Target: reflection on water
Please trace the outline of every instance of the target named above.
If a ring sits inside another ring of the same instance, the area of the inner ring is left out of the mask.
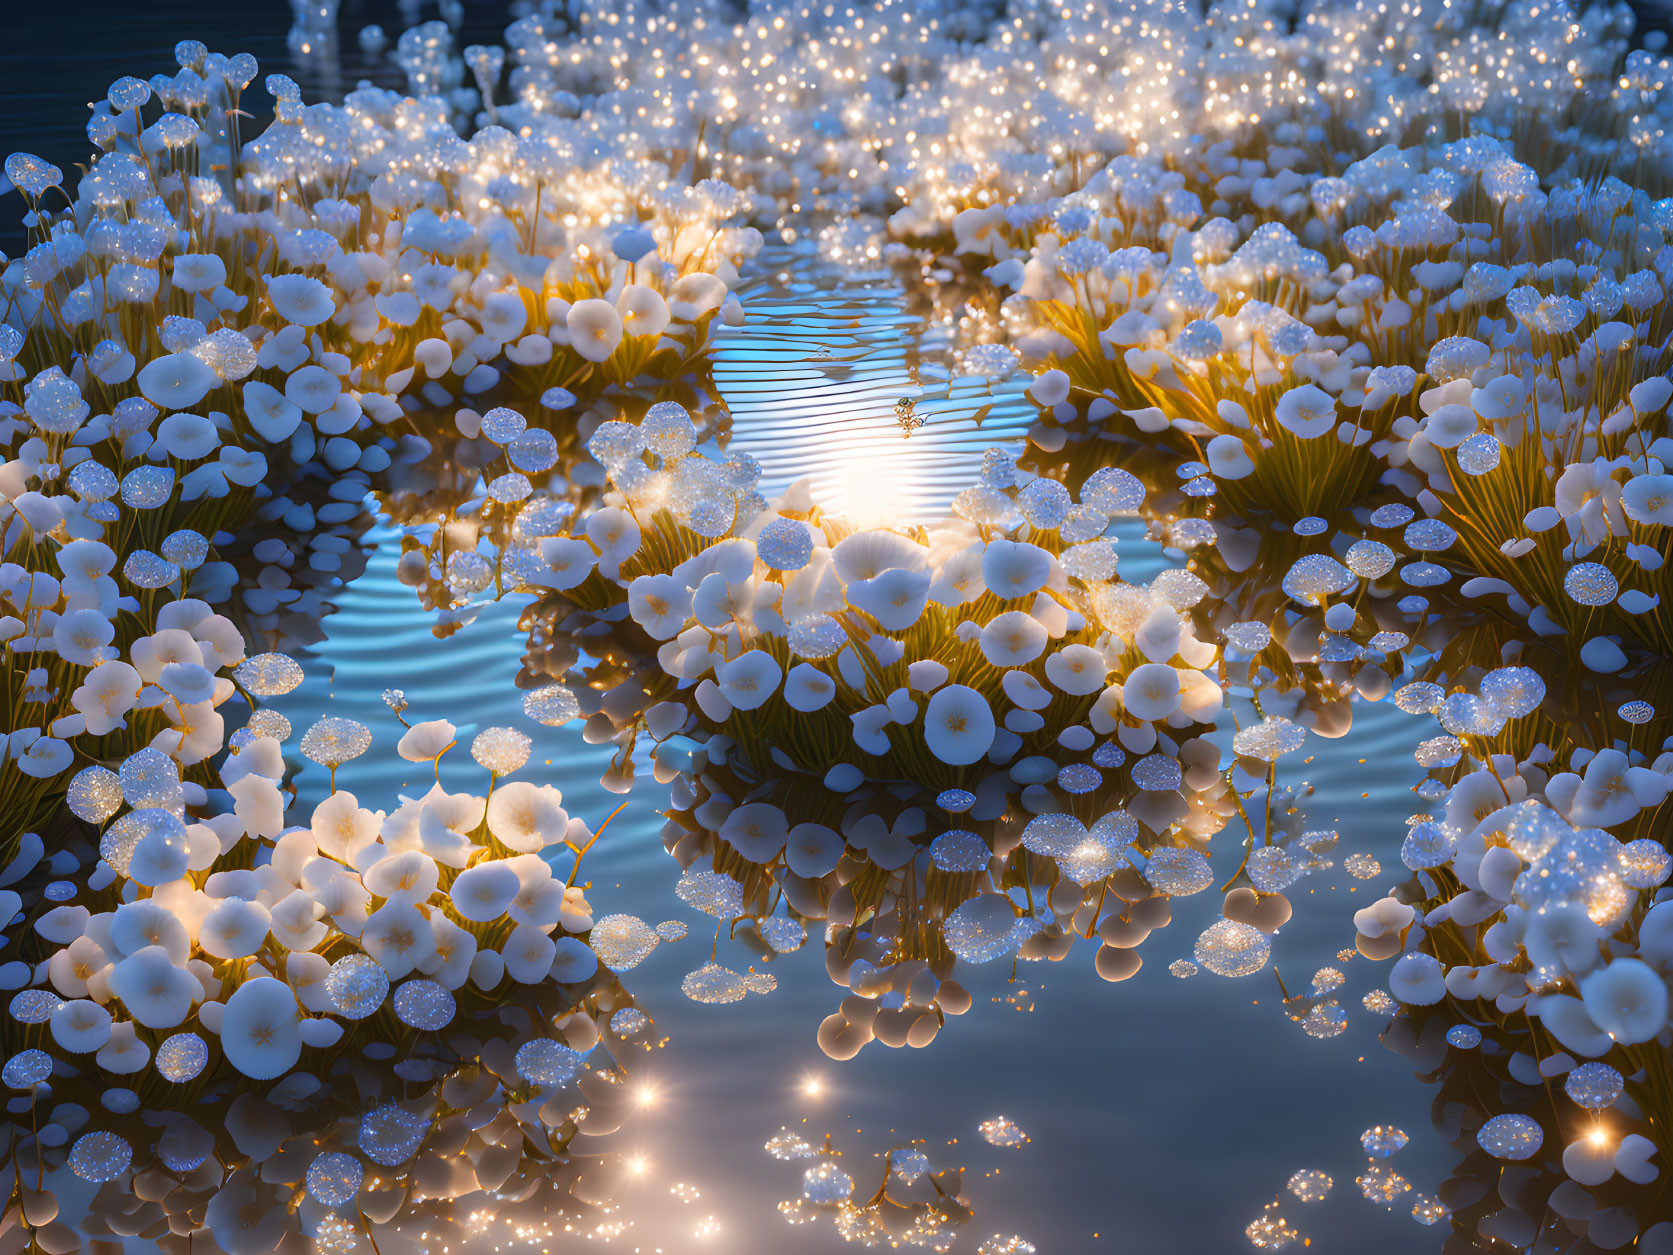
[[[985,448],[997,446],[1019,451],[1035,409],[1022,395],[1024,379],[958,374],[949,330],[908,309],[907,296],[895,274],[853,277],[818,259],[810,249],[774,251],[762,256],[759,276],[740,294],[748,303],[750,326],[720,337],[714,361],[714,383],[731,412],[733,438],[762,464],[762,492],[772,496],[804,476],[811,480],[814,498],[863,525],[926,522],[940,515],[972,478]]]

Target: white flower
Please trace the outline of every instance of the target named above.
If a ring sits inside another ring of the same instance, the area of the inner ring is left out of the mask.
[[[997,667],[1010,667],[1024,665],[1039,657],[1047,645],[1048,635],[1046,628],[1028,613],[1019,609],[996,616],[982,629],[979,638],[979,648],[988,662]]]
[[[422,722],[411,726],[403,735],[397,745],[397,751],[403,759],[415,763],[432,761],[438,758],[454,744],[456,727],[444,719]]]
[[[671,575],[655,574],[636,577],[628,586],[629,615],[655,640],[671,640],[684,628],[691,613],[692,590]]]
[[[336,405],[341,394],[341,382],[336,375],[320,366],[309,364],[294,371],[286,380],[284,390],[285,398],[306,413],[313,415],[324,415]]]
[[[515,872],[502,861],[487,861],[468,868],[460,873],[451,886],[450,895],[454,908],[462,918],[472,922],[487,923],[503,915],[521,888],[521,881]]]
[[[786,862],[792,872],[801,877],[813,879],[825,876],[835,869],[846,847],[843,838],[831,828],[815,823],[801,823],[788,832],[785,850]]]
[[[303,419],[300,407],[271,385],[252,380],[244,385],[242,391],[244,415],[259,436],[272,445],[289,439]]]
[[[493,792],[486,809],[489,830],[503,845],[520,852],[531,853],[562,842],[570,819],[561,806],[562,793],[553,787],[521,781],[503,784]]]
[[[199,944],[206,953],[221,959],[235,959],[254,955],[264,944],[270,928],[270,917],[267,908],[259,903],[233,897],[222,899],[207,915],[200,930]]]
[[[190,353],[176,353],[156,358],[140,370],[137,381],[141,391],[152,403],[165,410],[182,410],[195,405],[221,382],[215,371],[200,358]]]
[[[883,704],[874,704],[850,715],[854,741],[866,753],[880,756],[888,754],[891,747],[886,731],[887,727],[895,721],[888,707]]]
[[[1138,666],[1127,678],[1122,687],[1122,702],[1127,711],[1139,720],[1152,721],[1165,719],[1179,708],[1181,692],[1180,675],[1170,664],[1153,662]]]
[[[202,997],[202,988],[191,972],[176,964],[167,951],[158,946],[149,946],[116,963],[109,976],[109,989],[137,1022],[151,1029],[167,1029],[181,1024],[190,1013],[193,1003]]]
[[[1047,658],[1045,668],[1048,679],[1062,692],[1073,695],[1088,695],[1103,689],[1107,666],[1103,653],[1089,645],[1069,644]]]
[[[1054,563],[1051,553],[1034,545],[997,539],[987,545],[982,558],[982,578],[987,588],[1000,598],[1007,600],[1031,595],[1045,587],[1051,576]]]
[[[1446,997],[1447,990],[1441,965],[1434,957],[1423,953],[1412,952],[1402,956],[1390,972],[1389,989],[1399,1001],[1408,1005],[1433,1005]]]
[[[289,952],[306,952],[324,940],[330,929],[323,919],[326,913],[324,908],[306,888],[297,888],[276,903],[271,910],[270,930],[275,939]]]
[[[778,664],[765,650],[753,649],[746,651],[737,658],[717,665],[714,674],[721,690],[734,709],[741,710],[753,710],[764,704],[777,691],[782,673]]]
[[[963,685],[949,685],[938,690],[929,699],[925,715],[925,743],[938,760],[951,765],[970,765],[982,759],[992,746],[996,731],[993,714],[985,698],[975,690]]]
[[[367,954],[380,964],[392,978],[404,976],[421,963],[430,960],[435,954],[435,941],[429,922],[413,905],[392,900],[367,917],[360,941]]]
[[[286,983],[270,977],[244,981],[228,1000],[221,1017],[220,1038],[223,1051],[228,1061],[241,1073],[253,1079],[272,1079],[287,1073],[300,1058],[301,1046],[299,1031],[300,1011],[295,995]]]
[[[624,327],[622,314],[606,300],[591,298],[576,303],[570,307],[566,322],[570,342],[576,353],[590,362],[603,362],[611,356],[622,340]]]
[[[952,554],[942,565],[930,589],[930,597],[939,604],[953,606],[973,601],[985,591],[982,572],[986,548],[980,541]]]
[[[501,949],[506,973],[519,983],[534,984],[544,981],[549,973],[556,954],[556,944],[550,936],[533,925],[521,922],[513,929]]]
[[[183,707],[206,703],[212,703],[220,683],[206,667],[186,662],[172,662],[164,665],[157,681],[159,687],[172,697]]]
[[[658,336],[670,323],[669,309],[662,296],[655,289],[642,285],[630,284],[624,286],[617,303],[626,333],[635,336]]]
[[[591,978],[599,968],[596,954],[577,937],[566,936],[555,939],[553,960],[549,965],[547,974],[552,980],[565,984],[577,984]]]
[[[1566,995],[1549,995],[1528,1001],[1528,1010],[1539,1017],[1542,1024],[1565,1049],[1585,1057],[1594,1057],[1606,1053],[1614,1044],[1607,1034],[1597,1028],[1579,998]]]
[[[827,673],[806,662],[794,666],[787,675],[784,686],[785,701],[792,709],[806,713],[821,709],[833,699],[836,691],[835,682]]]
[[[1639,959],[1620,958],[1580,982],[1581,996],[1588,1016],[1617,1042],[1629,1045],[1652,1041],[1667,1022],[1668,994],[1665,982],[1655,970]]]
[[[352,863],[356,854],[377,839],[379,828],[379,817],[376,813],[360,808],[356,796],[346,791],[338,791],[319,804],[311,816],[310,831],[316,846],[321,853],[345,863]]]
[[[99,1050],[110,1040],[112,1029],[112,1018],[109,1012],[97,1003],[86,999],[74,999],[61,1004],[52,1011],[49,1025],[53,1042],[71,1054],[89,1053]]]
[[[886,631],[903,631],[917,622],[927,603],[931,577],[927,570],[911,571],[892,567],[869,579],[854,580],[847,585],[846,596],[851,605],[871,615]]]
[[[545,537],[540,540],[540,554],[548,569],[540,581],[543,586],[559,591],[564,591],[577,587],[587,579],[597,563],[597,556],[587,541],[566,537]]]
[[[1038,405],[1049,408],[1062,403],[1068,398],[1071,388],[1071,380],[1063,370],[1054,369],[1046,372],[1035,379],[1028,388],[1028,394]]]
[[[225,262],[217,255],[212,253],[205,254],[183,253],[174,258],[172,270],[172,280],[175,287],[185,291],[196,292],[212,291],[224,283],[226,276]]]
[[[125,1020],[112,1024],[110,1038],[95,1054],[95,1060],[105,1071],[117,1074],[131,1074],[141,1071],[151,1059],[148,1045],[138,1039],[133,1023]]]
[[[362,877],[365,886],[373,895],[390,901],[416,905],[427,901],[438,886],[439,870],[435,861],[421,850],[406,850],[386,855],[367,868]]]
[[[1639,474],[1627,481],[1621,491],[1621,508],[1627,516],[1637,522],[1647,524],[1673,525],[1673,474]]]
[[[527,311],[520,293],[514,289],[493,293],[483,302],[480,321],[483,331],[503,343],[508,343],[522,332],[527,323]]]
[[[1210,440],[1206,449],[1208,465],[1213,475],[1219,479],[1236,480],[1250,475],[1255,469],[1244,442],[1236,435],[1222,434]]]
[[[908,571],[920,571],[928,566],[929,551],[923,546],[903,536],[883,530],[870,530],[856,533],[840,541],[830,553],[838,575],[846,583],[873,578],[892,568],[898,568]]]
[[[481,848],[471,841],[470,836],[483,821],[485,810],[484,799],[466,794],[447,794],[436,786],[423,800],[418,810],[417,845],[438,862],[449,867],[464,867],[472,854]]]
[[[64,741],[49,736],[40,736],[29,743],[22,754],[15,753],[20,733],[13,733],[11,746],[18,769],[25,774],[38,779],[49,779],[61,773],[72,764],[74,756],[70,746]]]
[[[277,313],[288,322],[299,327],[311,327],[323,322],[335,313],[335,305],[329,288],[318,280],[298,273],[268,277],[266,285],[269,299]]]
[[[1336,399],[1314,384],[1306,384],[1286,392],[1277,403],[1275,414],[1278,423],[1301,439],[1313,439],[1329,433],[1336,424]]]
[[[726,284],[714,274],[698,271],[681,276],[670,290],[668,303],[673,316],[685,322],[695,322],[705,314],[720,307],[727,294]]]
[[[190,838],[183,824],[165,812],[135,812],[151,818],[161,815],[166,822],[149,824],[137,842],[130,857],[127,875],[135,884],[152,887],[170,883],[184,876],[188,870],[190,859]]]
[[[436,947],[435,957],[422,965],[419,970],[448,989],[458,989],[465,983],[477,954],[477,943],[475,937],[439,912],[433,913],[431,921]]]
[[[638,550],[641,539],[641,531],[636,521],[629,512],[618,507],[606,507],[592,513],[588,518],[585,527],[586,536],[599,551],[598,565],[602,573],[610,579],[618,576],[620,563]]]
[[[102,663],[115,650],[106,650],[115,637],[115,626],[96,608],[80,608],[62,615],[53,627],[52,636],[54,648],[62,658],[79,666],[95,667]]]
[[[787,820],[782,810],[768,803],[751,803],[733,808],[717,834],[751,862],[765,864],[772,862],[785,847],[789,831]]]
[[[539,854],[521,854],[505,861],[520,877],[521,886],[506,914],[515,922],[546,930],[556,925],[565,908],[566,886],[554,877],[551,866]]]
[[[1643,808],[1659,804],[1667,793],[1667,780],[1662,774],[1643,767],[1634,767],[1621,751],[1606,749],[1597,753],[1586,765],[1582,781],[1575,793],[1569,811],[1569,818],[1577,825],[1609,828],[1627,822]]]
[[[156,432],[156,446],[171,457],[187,461],[194,461],[208,456],[219,448],[221,442],[218,431],[213,422],[202,416],[190,413],[175,413],[163,419]]]
[[[154,897],[121,904],[110,918],[109,927],[112,942],[123,955],[131,955],[146,947],[161,946],[176,963],[184,963],[190,955],[191,939],[182,920]]]

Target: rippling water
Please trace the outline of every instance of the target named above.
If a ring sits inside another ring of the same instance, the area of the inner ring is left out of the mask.
[[[996,445],[1019,453],[1034,407],[1023,397],[1023,378],[991,384],[981,378],[955,376],[945,332],[907,309],[906,293],[893,275],[854,278],[828,272],[809,250],[777,249],[762,254],[756,280],[739,294],[749,314],[748,327],[722,337],[715,358],[714,379],[731,412],[734,447],[744,448],[763,465],[763,493],[771,497],[800,477],[811,478],[814,498],[857,520],[916,522],[943,515],[954,494],[969,483],[985,449]]]
[[[1337,1183],[1327,1202],[1285,1210],[1326,1248],[1390,1254],[1439,1247],[1408,1215],[1411,1194],[1390,1213],[1360,1198],[1353,1179],[1366,1166],[1357,1135],[1371,1123],[1398,1124],[1413,1137],[1395,1164],[1419,1192],[1434,1192],[1452,1159],[1429,1122],[1430,1091],[1377,1038],[1384,1021],[1358,1006],[1383,970],[1362,959],[1344,964],[1348,1032],[1314,1041],[1282,1013],[1279,984],[1269,970],[1247,980],[1177,979],[1167,969],[1219,913],[1216,892],[1176,900],[1175,922],[1145,943],[1143,971],[1117,986],[1095,976],[1089,951],[1077,949],[1064,962],[970,967],[976,1005],[922,1052],[869,1045],[853,1062],[831,1063],[814,1043],[815,1028],[844,992],[828,980],[818,939],[766,966],[722,938],[719,959],[742,971],[752,961],[779,977],[777,992],[725,1006],[697,1005],[680,992],[681,977],[707,960],[714,935],[673,893],[678,871],[658,837],[666,793],[642,768],[632,795],[585,866],[594,910],[687,921],[689,937],[660,949],[624,979],[669,1042],[644,1061],[658,1097],[615,1146],[645,1156],[648,1171],[627,1196],[622,1214],[641,1249],[694,1250],[693,1228],[712,1214],[730,1250],[846,1250],[828,1224],[788,1230],[774,1207],[799,1191],[801,1165],[769,1159],[761,1144],[785,1125],[815,1141],[828,1131],[861,1164],[903,1141],[923,1138],[937,1167],[963,1166],[976,1217],[956,1249],[971,1249],[989,1233],[1021,1233],[1045,1252],[1247,1249],[1241,1230],[1300,1167],[1323,1168]],[[873,447],[894,451],[901,514],[931,515],[973,471],[986,440],[973,418],[989,401],[962,388],[908,441],[891,431],[894,390],[908,380],[907,362],[935,355],[887,282],[815,278],[786,285],[775,270],[755,279],[769,299],[753,303],[750,327],[727,338],[716,375],[734,414],[733,445],[755,453],[774,489],[805,475],[834,484]],[[524,646],[514,601],[498,602],[445,641],[431,634],[431,617],[393,576],[400,532],[385,523],[366,537],[374,548],[366,572],[340,595],[302,687],[277,704],[299,728],[324,713],[353,714],[388,748],[402,731],[378,697],[387,686],[405,689],[412,719],[449,717],[462,731],[506,723],[537,732],[531,777],[562,788],[569,811],[597,825],[621,800],[597,784],[613,747],[585,745],[577,727],[533,729],[514,683]],[[1297,915],[1275,940],[1272,965],[1294,994],[1353,940],[1349,914],[1384,881],[1353,881],[1340,867],[1345,855],[1363,851],[1396,868],[1421,725],[1387,704],[1361,705],[1350,737],[1310,740],[1313,758],[1279,779],[1313,783],[1308,826],[1339,829],[1336,867],[1292,889]],[[376,806],[429,787],[430,771],[377,751],[340,769],[337,782]],[[1133,521],[1121,533],[1124,576],[1141,581],[1172,561]],[[976,1125],[999,1114],[1013,1119],[1033,1140],[1015,1151],[988,1146]],[[1230,878],[1242,855],[1235,823],[1215,841],[1216,882]],[[779,370],[823,344],[854,373]],[[441,779],[460,789],[481,774],[456,752]],[[324,771],[300,763],[304,804],[324,796]],[[1022,409],[1013,396],[994,410],[1000,430],[1019,432]],[[684,1182],[702,1195],[683,1205],[668,1190]]]

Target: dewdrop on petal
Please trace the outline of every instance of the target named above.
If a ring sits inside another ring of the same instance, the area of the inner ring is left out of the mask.
[[[769,521],[759,534],[756,542],[758,558],[770,569],[783,572],[798,571],[806,567],[812,556],[813,540],[807,525],[799,520],[780,517]]]
[[[360,1191],[364,1172],[359,1160],[345,1153],[328,1151],[317,1156],[309,1166],[305,1175],[306,1192],[316,1201],[327,1207],[339,1207],[353,1200]]]
[[[526,763],[531,752],[532,742],[528,736],[512,728],[495,726],[483,730],[472,740],[471,755],[478,764],[496,775],[505,775],[517,771]]]
[[[1233,978],[1251,975],[1264,967],[1270,955],[1271,946],[1270,939],[1253,926],[1222,918],[1214,923],[1198,937],[1194,950],[1194,958],[1200,966],[1218,975]]]
[[[693,1001],[708,1004],[723,1004],[742,1000],[749,991],[745,978],[730,969],[711,961],[685,976],[681,983],[682,992]]]
[[[517,1073],[533,1084],[545,1087],[561,1086],[571,1080],[581,1068],[582,1056],[571,1048],[552,1039],[538,1038],[521,1044],[514,1057]]]
[[[943,833],[932,842],[930,849],[931,860],[937,868],[950,873],[965,873],[979,871],[986,866],[992,857],[992,853],[987,844],[973,832],[955,830]]]
[[[553,684],[530,692],[524,701],[524,712],[530,718],[543,725],[555,727],[564,725],[581,715],[579,704],[572,691],[560,684]]]
[[[992,892],[978,894],[962,903],[948,915],[943,925],[943,939],[954,955],[968,962],[985,963],[1010,952],[1039,929],[1039,922],[1027,916],[1019,916],[1010,898]]]
[[[233,678],[250,694],[260,697],[272,697],[287,694],[300,685],[304,677],[301,666],[288,655],[277,653],[264,653],[247,658],[234,669]]]
[[[356,1143],[364,1154],[375,1163],[389,1167],[404,1163],[417,1152],[431,1128],[430,1121],[409,1111],[396,1103],[388,1103],[369,1112],[362,1118]]]
[[[1622,720],[1630,724],[1639,725],[1650,722],[1655,717],[1655,708],[1650,703],[1643,701],[1629,701],[1618,708],[1617,713]]]
[[[1373,1158],[1386,1159],[1405,1147],[1409,1142],[1409,1136],[1401,1129],[1390,1126],[1377,1125],[1368,1129],[1361,1135],[1360,1142],[1367,1155]]]
[[[509,444],[526,430],[527,424],[523,416],[508,407],[494,407],[481,417],[480,424],[481,434],[496,444],[504,446]]]
[[[810,1202],[820,1206],[834,1206],[849,1198],[855,1188],[852,1177],[831,1161],[825,1160],[805,1171],[801,1195]]]
[[[1390,548],[1378,541],[1363,539],[1352,545],[1344,556],[1345,566],[1355,574],[1366,579],[1378,579],[1390,572],[1396,564],[1396,553]]]
[[[246,728],[256,736],[269,738],[282,743],[288,740],[292,733],[291,723],[282,713],[270,708],[260,708],[252,712],[246,723]]]
[[[47,1023],[56,1009],[65,1001],[50,990],[36,988],[21,991],[13,997],[8,1007],[9,1015],[20,1024],[40,1024]]]
[[[393,1006],[397,1019],[410,1027],[429,1032],[440,1031],[453,1021],[456,1011],[456,1002],[451,993],[436,981],[425,979],[408,980],[396,991]]]
[[[1029,1142],[1031,1138],[1015,1122],[1004,1116],[998,1116],[980,1123],[978,1129],[985,1140],[995,1146],[1003,1148],[1017,1148]]]
[[[155,554],[145,550],[135,550],[128,555],[123,565],[123,575],[127,582],[138,588],[149,590],[157,590],[170,587],[181,579],[181,571],[178,566]]]
[[[1356,578],[1350,570],[1326,555],[1317,554],[1306,556],[1294,563],[1281,582],[1282,589],[1292,598],[1305,605],[1317,604],[1330,595],[1345,591],[1356,583]]]
[[[0,1080],[9,1088],[27,1091],[48,1080],[52,1073],[54,1065],[53,1057],[40,1049],[27,1049],[16,1054],[0,1068]]]
[[[323,982],[325,993],[338,1013],[351,1020],[361,1020],[373,1015],[382,1006],[390,988],[388,975],[376,961],[363,954],[350,954],[333,963]]]
[[[358,722],[338,717],[326,717],[315,722],[303,736],[300,747],[304,756],[319,765],[334,768],[365,753],[370,746],[372,738],[370,730]]]
[[[690,868],[684,872],[675,889],[676,895],[690,906],[722,920],[733,919],[743,914],[743,886],[729,875],[708,869]]]
[[[75,1175],[90,1182],[99,1183],[113,1180],[127,1171],[132,1161],[132,1147],[126,1140],[116,1134],[104,1131],[97,1131],[83,1134],[73,1146],[68,1159],[68,1166]]]
[[[74,777],[66,793],[66,805],[76,817],[90,823],[102,823],[116,813],[123,801],[120,778],[117,774],[101,766],[86,767]]]
[[[1213,879],[1208,859],[1201,852],[1186,848],[1162,847],[1153,851],[1142,872],[1143,878],[1157,892],[1171,896],[1190,896],[1208,888]]]
[[[1281,716],[1269,716],[1260,723],[1234,733],[1233,748],[1236,754],[1271,763],[1284,755],[1299,749],[1306,739],[1306,729]]]
[[[1505,1114],[1494,1117],[1483,1124],[1477,1134],[1477,1143],[1490,1155],[1503,1160],[1518,1161],[1530,1159],[1538,1152],[1543,1142],[1543,1132],[1539,1124],[1530,1117],[1519,1114]]]
[[[631,970],[651,954],[659,942],[656,932],[643,920],[635,916],[623,914],[605,915],[596,920],[588,936],[588,943],[605,966],[616,972]]]
[[[1658,841],[1651,838],[1641,838],[1629,842],[1621,848],[1619,855],[1623,881],[1630,887],[1637,889],[1652,889],[1664,883],[1673,869],[1673,858]]]

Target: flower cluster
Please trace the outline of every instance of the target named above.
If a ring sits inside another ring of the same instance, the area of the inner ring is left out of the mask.
[[[595,924],[582,890],[554,873],[553,852],[569,850],[576,866],[594,838],[552,787],[507,779],[527,761],[530,739],[508,727],[478,732],[470,751],[489,776],[486,797],[434,788],[385,814],[336,789],[299,825],[285,824],[283,721],[262,709],[235,735],[212,790],[190,783],[166,754],[148,747],[126,757],[119,773],[87,767],[71,786],[70,805],[80,819],[104,826],[85,887],[62,880],[33,913],[26,948],[46,944],[45,961],[2,968],[12,989],[5,1082],[27,1096],[14,1106],[13,1145],[99,1184],[151,1172],[184,1185],[183,1208],[208,1200],[210,1231],[237,1226],[250,1190],[269,1208],[261,1224],[276,1240],[291,1222],[312,1234],[329,1227],[347,1203],[382,1224],[406,1203],[505,1188],[514,1175],[531,1189],[564,1172],[575,1132],[610,1132],[621,1074],[585,1059],[604,1033],[624,1043],[648,1024],[586,942]],[[366,750],[370,734],[352,721],[329,717],[302,736],[302,753],[333,770]],[[239,683],[262,696],[286,692],[302,675],[283,655],[258,655],[239,667]],[[412,725],[397,748],[409,762],[434,762],[454,746],[453,726],[440,720]],[[228,1149],[191,1116],[195,1103],[238,1092]],[[276,1174],[266,1160],[293,1141],[294,1175]],[[501,1114],[457,1129],[459,1112],[488,1103]]]
[[[1420,745],[1418,759],[1432,774],[1420,791],[1436,803],[1435,813],[1413,820],[1400,855],[1414,879],[1355,915],[1359,951],[1378,960],[1397,955],[1388,986],[1408,1014],[1449,1016],[1448,1042],[1472,1050],[1487,1032],[1504,1041],[1511,1077],[1529,1086],[1562,1077],[1568,1098],[1541,1121],[1524,1112],[1490,1112],[1478,1131],[1480,1146],[1501,1161],[1538,1157],[1548,1133],[1569,1138],[1544,1155],[1577,1185],[1599,1188],[1616,1176],[1642,1184],[1661,1174],[1651,1155],[1667,1152],[1661,1116],[1670,1097],[1661,1065],[1669,1039],[1668,981],[1673,975],[1666,884],[1673,862],[1650,822],[1673,785],[1673,746],[1654,758],[1623,743],[1595,750],[1576,746],[1562,756],[1534,736],[1514,734],[1546,696],[1544,684],[1526,667],[1510,666],[1483,673],[1473,691],[1446,691],[1422,680],[1395,695],[1404,709],[1435,713],[1445,733]]]

